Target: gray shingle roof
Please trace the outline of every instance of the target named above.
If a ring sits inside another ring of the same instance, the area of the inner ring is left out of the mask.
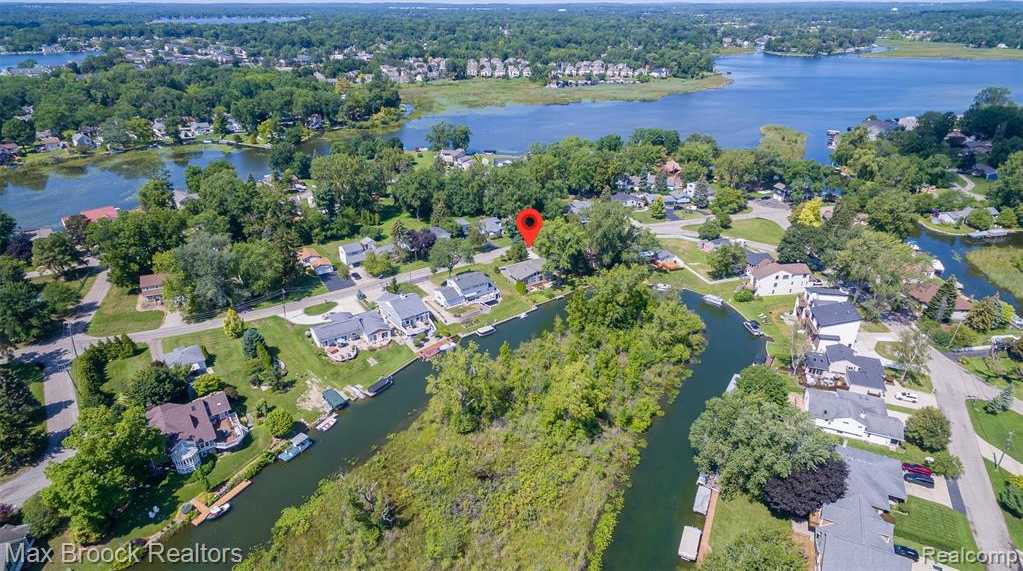
[[[847,302],[818,303],[811,306],[811,311],[814,318],[818,325],[823,327],[853,322],[861,320],[861,316],[855,306]]]
[[[315,326],[311,329],[316,338],[323,342],[327,342],[342,337],[349,337],[354,334],[359,335],[369,335],[381,331],[387,331],[389,327],[380,315],[373,311],[369,311],[356,315],[346,312],[340,312],[328,315],[329,322],[324,324]]]
[[[30,531],[28,525],[4,525],[0,527],[0,569],[5,569],[12,568],[24,562],[22,557],[17,557],[18,551],[18,546],[25,542],[29,541],[29,535]]]
[[[477,271],[471,271],[456,275],[451,280],[460,290],[464,292],[486,287],[492,285],[490,278],[481,272]]]
[[[437,290],[444,299],[446,305],[450,305],[458,303],[462,298],[454,288],[448,286],[444,286]]]
[[[199,345],[189,345],[191,346],[179,347],[165,354],[164,363],[169,366],[183,365],[190,367],[194,364],[205,365],[205,358]]]
[[[812,293],[816,293],[821,295],[825,295],[848,296],[847,292],[840,290],[842,289],[823,287],[805,287],[806,292]]]
[[[826,347],[825,354],[828,364],[840,361],[848,361],[858,367],[860,371],[854,371],[847,374],[847,380],[850,384],[854,384],[882,391],[885,390],[883,363],[878,359],[861,355],[844,345],[837,344]]]
[[[522,281],[533,275],[541,272],[544,260],[541,258],[532,258],[519,262],[501,268],[502,273],[514,281]]]
[[[429,312],[419,295],[412,293],[402,295],[386,294],[379,299],[378,303],[385,315],[390,315],[399,321],[412,318]]]
[[[807,411],[815,418],[829,421],[837,419],[852,419],[863,424],[867,432],[900,441],[904,439],[904,425],[899,419],[888,416],[884,401],[877,397],[844,391],[826,391],[814,389],[807,389]]]
[[[762,252],[758,252],[747,250],[746,255],[747,264],[751,266],[755,266],[764,261],[774,261],[773,257],[770,254]]]

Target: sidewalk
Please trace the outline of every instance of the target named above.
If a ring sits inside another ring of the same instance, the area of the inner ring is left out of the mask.
[[[1014,475],[1023,475],[1023,465],[1018,461],[1007,454],[1004,454],[1002,450],[984,440],[981,436],[977,435],[977,442],[982,456]]]

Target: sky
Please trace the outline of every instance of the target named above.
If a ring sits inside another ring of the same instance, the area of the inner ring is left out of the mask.
[[[431,0],[427,2],[420,0],[361,0],[350,2],[340,2],[336,0],[228,0],[228,2],[211,2],[207,0],[149,0],[145,1],[131,0],[44,0],[30,3],[115,4],[120,3],[153,4],[223,5],[228,4],[413,4],[432,4],[477,5],[489,4],[524,5],[615,4],[776,4],[797,3],[792,0],[602,0],[598,1],[590,0]],[[798,3],[859,4],[931,4],[954,3],[979,3],[987,0],[931,0],[925,3],[918,0],[811,0]],[[25,0],[0,0],[0,4],[22,4],[29,3]]]

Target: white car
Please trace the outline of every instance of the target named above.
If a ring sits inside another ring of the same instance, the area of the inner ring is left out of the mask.
[[[919,397],[914,393],[907,391],[902,391],[895,394],[895,399],[911,403],[916,403],[919,401]]]

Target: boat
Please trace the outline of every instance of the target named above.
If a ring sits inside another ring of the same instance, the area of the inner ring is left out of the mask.
[[[907,241],[906,243],[912,250],[917,252],[922,251],[920,247],[916,242],[912,241]]]
[[[715,295],[708,294],[703,296],[703,301],[712,305],[718,306],[722,306],[724,302],[723,298]]]
[[[710,502],[712,495],[712,490],[707,486],[702,484],[698,484],[697,492],[694,500],[693,511],[702,515],[706,516],[708,511]]]
[[[371,397],[374,397],[381,393],[393,384],[393,376],[389,376],[380,379],[364,391]]]
[[[278,455],[278,459],[284,462],[289,462],[310,447],[313,441],[304,433],[300,433],[291,439],[291,444],[285,451]]]
[[[209,521],[217,519],[227,513],[231,508],[231,503],[225,503],[219,506],[215,506],[211,508],[206,518],[206,521]]]
[[[837,146],[840,134],[840,131],[832,129],[828,129],[826,133],[826,144],[828,149],[834,150]]]
[[[654,289],[659,292],[666,292],[670,290],[671,289],[671,285],[666,283],[656,283],[658,284],[654,284]]]
[[[760,326],[759,322],[755,320],[748,320],[743,322],[744,327],[753,335],[758,337],[764,335],[764,333]]]
[[[690,526],[685,526],[678,550],[679,557],[687,561],[695,561],[698,557],[700,541],[702,536],[702,531],[698,528]]]
[[[524,319],[528,317],[528,313],[527,312],[523,312],[519,316],[518,315],[519,319]]]
[[[476,330],[476,335],[479,337],[484,337],[493,334],[496,330],[492,325],[486,325]]]
[[[319,432],[325,432],[331,428],[336,424],[337,420],[337,414],[332,414],[327,417],[318,423],[315,427]]]

